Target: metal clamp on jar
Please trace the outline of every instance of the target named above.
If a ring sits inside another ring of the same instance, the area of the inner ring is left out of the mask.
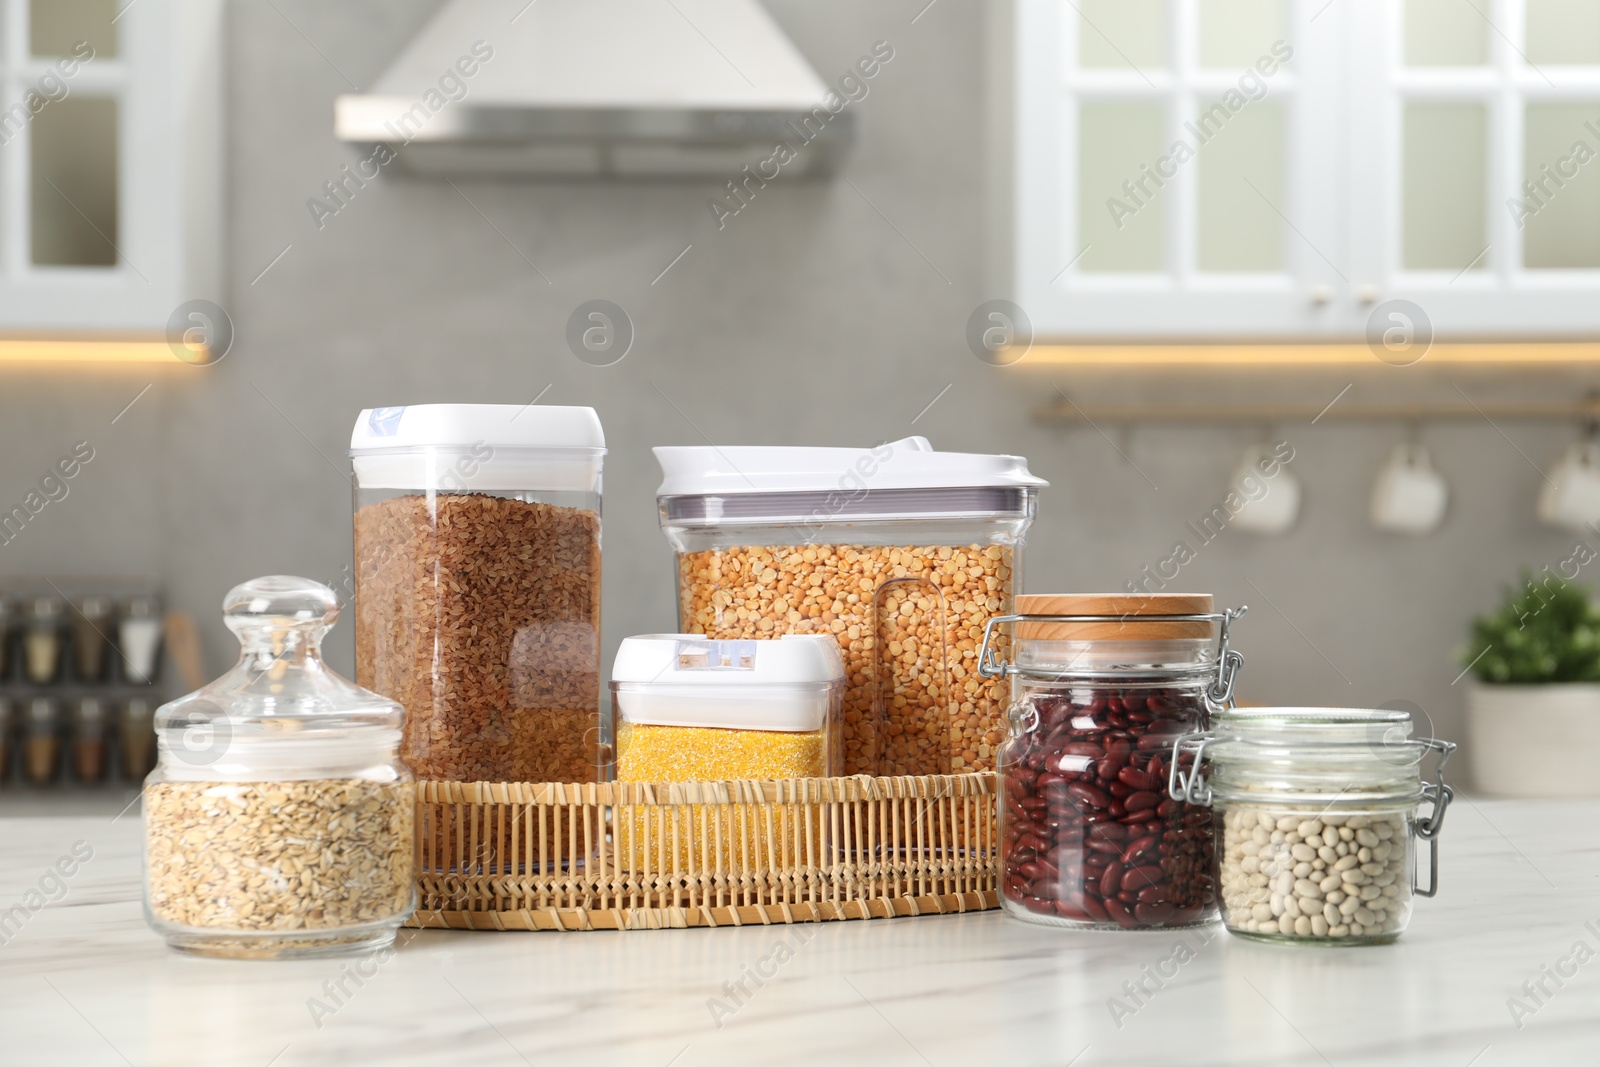
[[[1219,871],[1222,918],[1230,932],[1263,940],[1337,944],[1382,944],[1396,939],[1409,922],[1414,896],[1434,896],[1438,882],[1438,836],[1453,790],[1443,781],[1443,768],[1456,745],[1435,739],[1413,739],[1410,713],[1383,709],[1256,708],[1230,711],[1216,719],[1211,730],[1180,738],[1173,745],[1168,790],[1173,800],[1212,807],[1221,841]],[[1414,839],[1429,842],[1427,885],[1419,879]],[[1421,766],[1429,751],[1437,755],[1434,781],[1423,782]]]
[[[1165,792],[1175,738],[1210,727],[1211,716],[1229,705],[1242,656],[1229,648],[1229,626],[1245,609],[1215,613],[1211,595],[1019,595],[1018,614],[989,620],[977,658],[982,677],[1012,677],[1011,732],[999,756],[1003,908],[1014,917],[1056,926],[1136,929],[1187,926],[1216,920],[1211,815]],[[1015,660],[1002,661],[1000,625],[1015,624]]]

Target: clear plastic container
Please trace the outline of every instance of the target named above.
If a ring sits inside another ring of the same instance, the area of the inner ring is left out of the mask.
[[[259,959],[367,952],[387,946],[416,905],[415,795],[411,775],[399,758],[403,712],[395,702],[357,687],[325,667],[320,644],[339,613],[333,590],[305,579],[279,576],[256,579],[232,589],[224,602],[225,621],[241,642],[240,660],[224,677],[157,710],[158,765],[144,782],[146,918],[173,948],[206,955]]]
[[[654,449],[665,476],[657,497],[661,524],[677,554],[680,630],[717,639],[757,639],[789,634],[832,634],[839,644],[847,671],[843,713],[843,774],[950,774],[991,769],[1004,732],[1005,686],[977,675],[977,651],[988,619],[1009,612],[1020,569],[1020,551],[1044,481],[1030,474],[1021,457],[935,452],[925,438],[914,437],[869,448],[665,447]]]
[[[1379,944],[1395,940],[1410,922],[1414,896],[1433,896],[1438,884],[1437,838],[1452,792],[1441,773],[1455,745],[1431,739],[1413,739],[1409,712],[1383,709],[1255,708],[1233,710],[1215,719],[1209,732],[1179,740],[1176,750],[1193,756],[1194,773],[1174,777],[1172,796],[1214,808],[1222,918],[1231,933],[1260,940],[1329,945]],[[1427,841],[1429,874],[1424,885],[1419,881],[1417,840]],[[1430,751],[1437,756],[1435,781],[1424,783],[1421,765]]]
[[[1228,625],[1238,612],[1214,613],[1211,595],[1019,595],[1017,616],[996,620],[984,646],[984,672],[1013,678],[1012,732],[1000,757],[1001,798],[999,806],[1002,906],[1009,915],[1032,922],[1065,927],[1140,929],[1187,926],[1216,921],[1212,819],[1204,809],[1166,796],[1173,740],[1208,727],[1211,714],[1229,702],[1241,656],[1228,649]],[[1014,662],[1005,662],[990,648],[1004,624],[1015,624]]]
[[[420,778],[463,781],[556,782],[607,780],[613,770],[608,724],[601,714],[599,669],[601,472],[605,447],[599,420],[592,409],[533,405],[429,405],[363,410],[354,430],[357,679],[361,684],[402,703],[408,714],[403,756]]]
[[[838,774],[842,758],[839,718],[845,687],[843,661],[836,642],[825,635],[787,636],[774,640],[711,640],[695,635],[651,635],[624,639],[614,664],[612,689],[617,728],[618,778],[622,781],[653,782],[824,777]]]

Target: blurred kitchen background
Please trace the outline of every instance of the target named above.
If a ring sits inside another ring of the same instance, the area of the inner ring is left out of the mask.
[[[763,183],[745,178],[772,150],[726,149],[713,175],[527,177],[501,152],[443,154],[371,165],[373,143],[337,136],[335,100],[369,94],[446,5],[439,0],[0,0],[5,106],[0,128],[0,508],[29,511],[0,545],[0,588],[14,595],[13,634],[24,632],[34,595],[139,597],[193,619],[197,637],[167,643],[209,679],[237,648],[219,618],[225,590],[256,574],[303,574],[350,594],[349,430],[360,408],[443,401],[593,405],[606,427],[604,663],[623,635],[675,628],[671,554],[655,520],[653,444],[870,444],[920,433],[942,450],[1019,453],[1048,481],[1025,557],[1026,591],[1120,591],[1157,573],[1181,540],[1196,550],[1164,587],[1251,606],[1236,630],[1246,702],[1421,707],[1442,737],[1462,738],[1467,625],[1526,570],[1554,569],[1600,536],[1541,522],[1536,501],[1585,427],[1584,406],[1600,372],[1600,167],[1574,155],[1576,141],[1600,148],[1600,5],[1586,0],[1134,0],[984,4],[971,0],[759,0],[762,10],[839,100],[833,173],[804,175],[805,155]],[[482,27],[416,69],[434,80],[481,40],[494,52],[429,121],[443,128],[506,82],[554,66],[555,95],[645,46],[745,101],[773,74],[713,0],[608,0],[577,19],[573,0],[509,0],[451,16]],[[1283,533],[1228,528],[1206,543],[1189,528],[1224,502],[1248,446],[1287,441],[1302,499]],[[1421,442],[1450,491],[1443,521],[1419,534],[1376,528],[1369,512],[1377,474],[1406,441]],[[18,730],[34,697],[57,685],[64,723],[83,694],[104,696],[113,723],[134,691],[117,659],[106,683],[27,683],[18,645],[7,668]],[[614,364],[568,345],[569,318],[589,300],[612,301],[631,323],[632,347]],[[67,766],[44,793],[10,775],[0,804],[36,806],[71,789]],[[187,688],[181,664],[165,653],[145,696],[168,698]],[[171,357],[192,327],[211,345],[205,366]],[[354,674],[348,617],[330,643],[336,668]],[[1545,163],[1565,177],[1527,198]],[[535,46],[525,29],[572,36]]]

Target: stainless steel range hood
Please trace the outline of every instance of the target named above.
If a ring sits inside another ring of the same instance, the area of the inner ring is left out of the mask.
[[[736,177],[743,167],[770,159],[781,142],[794,151],[781,170],[791,176],[828,174],[852,140],[854,117],[845,101],[822,81],[756,0],[449,0],[366,94],[340,96],[336,104],[336,133],[341,140],[369,145],[382,165],[384,145],[399,165],[423,174],[464,174]]]

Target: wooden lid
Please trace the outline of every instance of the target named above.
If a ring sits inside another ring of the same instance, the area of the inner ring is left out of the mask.
[[[1016,635],[1019,640],[1135,641],[1210,638],[1216,634],[1216,622],[1203,620],[1180,622],[1141,621],[1141,616],[1164,615],[1208,614],[1214,611],[1212,594],[1024,594],[1015,597],[1015,613],[1023,615],[1084,615],[1107,616],[1106,620],[1087,623],[1023,621],[1017,624]]]

